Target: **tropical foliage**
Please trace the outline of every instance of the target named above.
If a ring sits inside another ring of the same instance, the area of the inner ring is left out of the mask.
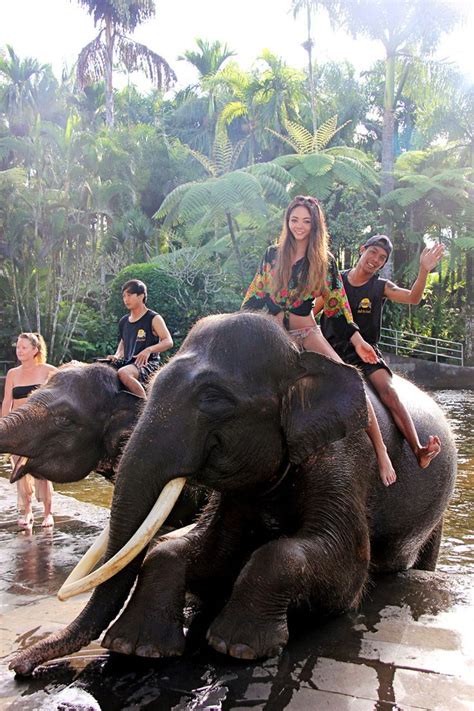
[[[386,324],[465,342],[469,354],[474,342],[474,329],[473,90],[454,66],[434,61],[430,51],[458,16],[433,0],[419,23],[421,0],[395,2],[402,15],[396,29],[375,0],[351,2],[295,1],[292,8],[304,11],[309,34],[305,45],[310,63],[305,71],[292,67],[270,49],[263,49],[249,69],[236,62],[236,52],[222,39],[197,41],[179,57],[175,70],[186,64],[194,69],[196,80],[175,92],[162,93],[174,80],[174,70],[155,52],[132,41],[133,31],[156,12],[153,0],[76,0],[94,19],[99,34],[82,52],[75,73],[56,79],[50,67],[30,57],[19,57],[11,45],[0,49],[0,296],[4,305],[0,318],[0,359],[12,359],[11,341],[20,330],[42,330],[55,364],[73,357],[89,359],[115,347],[117,319],[123,311],[119,286],[132,275],[148,282],[150,306],[163,313],[178,344],[192,323],[206,313],[238,309],[245,289],[266,246],[278,237],[285,205],[295,193],[315,194],[323,202],[332,238],[331,248],[342,267],[350,266],[366,236],[389,228],[394,242],[395,278],[408,285],[416,273],[419,254],[426,240],[442,240],[446,246],[446,257],[430,280],[422,307],[386,309]],[[315,64],[313,37],[318,31],[317,13],[326,6],[335,24],[380,40],[381,58],[359,75],[349,62]],[[114,89],[114,72],[141,70],[156,82],[148,94],[128,82],[126,89]]]

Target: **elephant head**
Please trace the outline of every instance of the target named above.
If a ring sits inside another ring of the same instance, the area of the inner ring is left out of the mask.
[[[110,477],[113,473],[124,442],[128,437],[138,417],[139,409],[143,401],[130,393],[122,391],[115,370],[105,365],[96,364],[92,365],[77,364],[62,366],[46,384],[32,394],[24,405],[0,420],[0,451],[19,455],[23,458],[12,476],[12,483],[28,472],[58,483],[79,480],[95,469]]]
[[[257,496],[274,486],[290,462],[298,464],[311,457],[317,457],[319,450],[329,443],[366,426],[367,414],[363,384],[357,370],[313,353],[299,353],[280,326],[264,315],[243,312],[235,314],[206,317],[194,326],[177,355],[157,374],[147,402],[120,461],[112,507],[106,560],[114,559],[145,520],[159,498],[177,478],[206,486],[218,492],[234,492]],[[117,568],[95,571],[81,589],[89,589],[100,582],[84,611],[67,629],[25,651],[13,664],[15,671],[25,674],[46,659],[71,653],[98,635],[118,613],[129,593],[144,557],[144,549],[132,560],[138,549],[134,545],[132,554],[125,558],[126,566],[111,579]]]

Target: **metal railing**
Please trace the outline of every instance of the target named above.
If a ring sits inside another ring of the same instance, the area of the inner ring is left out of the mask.
[[[430,360],[440,363],[451,364],[463,366],[464,362],[463,343],[424,336],[417,334],[382,327],[379,344],[382,349],[389,349],[394,351],[398,355],[421,358]]]

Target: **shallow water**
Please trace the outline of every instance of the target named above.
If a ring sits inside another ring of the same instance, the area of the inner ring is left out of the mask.
[[[452,427],[458,447],[458,478],[453,498],[447,514],[443,541],[438,565],[438,569],[445,572],[474,572],[474,390],[440,390],[432,392],[432,396],[444,411]],[[113,491],[112,485],[102,477],[93,473],[83,481],[55,486],[55,490],[65,495],[71,496],[83,502],[110,507]],[[5,459],[0,456],[0,476],[9,477],[9,468]]]
[[[458,448],[458,474],[454,494],[446,516],[443,539],[439,558],[438,569],[445,572],[469,572],[474,573],[474,425],[474,390],[440,390],[430,393],[445,413],[453,430]]]

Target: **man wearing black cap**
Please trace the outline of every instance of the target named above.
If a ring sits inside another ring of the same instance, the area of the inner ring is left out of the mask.
[[[321,327],[324,335],[345,362],[358,366],[376,389],[382,401],[390,411],[396,424],[408,442],[421,468],[426,468],[441,449],[438,436],[430,436],[427,444],[422,446],[417,435],[411,416],[399,398],[392,381],[392,374],[377,346],[380,336],[382,309],[386,298],[396,303],[417,304],[421,301],[429,272],[436,266],[443,254],[444,245],[436,244],[430,248],[426,247],[421,254],[418,276],[410,289],[401,288],[389,280],[379,277],[378,272],[384,266],[394,247],[386,235],[374,235],[368,239],[360,249],[360,257],[355,267],[342,273],[342,278],[353,316],[368,349],[372,348],[378,359],[376,363],[366,363],[361,360],[350,342],[340,332],[336,331],[336,319],[321,317]],[[320,307],[317,301],[315,311]]]

